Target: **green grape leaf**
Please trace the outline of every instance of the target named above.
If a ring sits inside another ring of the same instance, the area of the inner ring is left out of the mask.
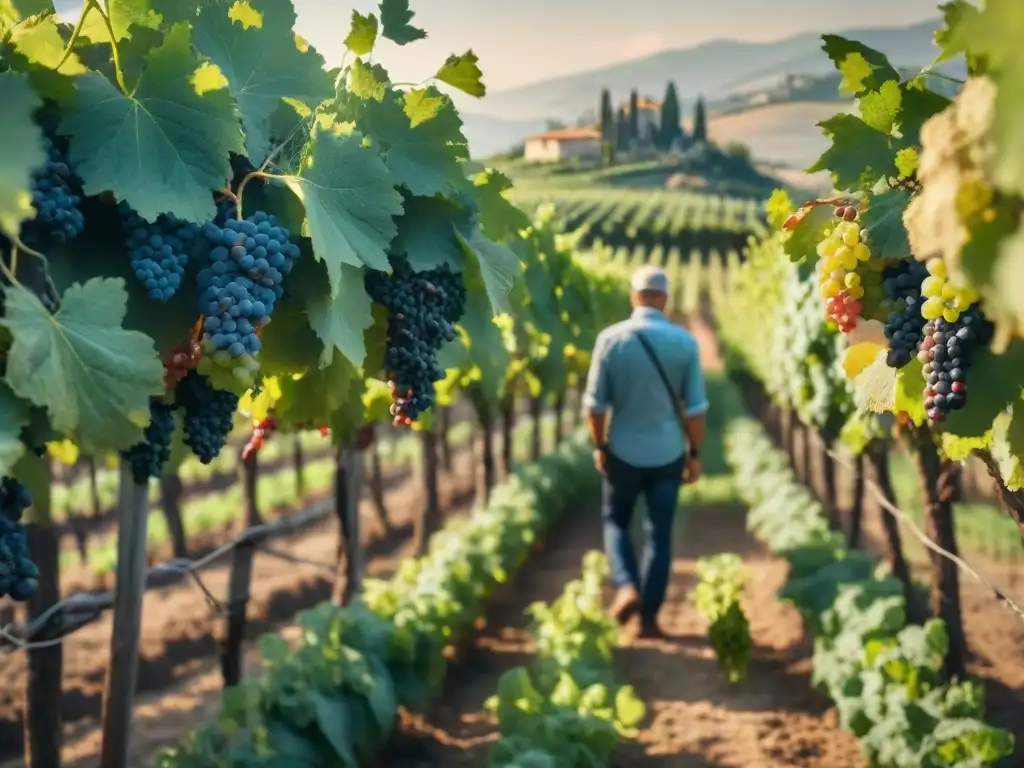
[[[354,9],[352,14],[350,31],[344,41],[346,48],[358,57],[366,56],[371,53],[376,42],[378,31],[378,18],[373,14],[362,15]]]
[[[861,215],[862,226],[869,232],[867,242],[875,258],[886,259],[906,259],[911,253],[909,239],[902,217],[910,201],[910,192],[900,189],[886,191],[879,195],[870,197],[868,207]]]
[[[74,77],[88,72],[76,54],[69,55],[58,71],[57,67],[63,57],[66,44],[57,26],[57,16],[38,16],[24,21],[12,30],[8,41],[9,49],[4,53],[11,70],[27,74],[36,92],[53,100],[66,101],[74,95]]]
[[[190,19],[183,13],[185,4],[179,3],[174,0],[106,0],[104,6],[108,12],[108,18],[115,42],[119,43],[130,40],[135,31],[131,27],[155,30],[162,24],[167,27]],[[102,15],[94,11],[85,19],[80,38],[96,43],[109,45],[111,34]],[[160,5],[159,10],[154,9],[154,3]],[[190,8],[194,15],[195,5]]]
[[[913,147],[907,147],[898,151],[896,157],[895,164],[899,174],[899,178],[904,179],[909,178],[915,174],[918,170],[920,161],[918,151]]]
[[[983,450],[989,445],[992,438],[991,430],[983,436],[979,437],[964,438],[944,432],[941,436],[942,454],[952,461],[964,461],[976,450]]]
[[[795,211],[795,207],[788,191],[782,188],[775,188],[765,205],[765,211],[768,217],[769,223],[773,230],[777,230],[781,229],[786,221]]]
[[[450,99],[433,88],[411,90],[407,92],[389,91],[381,101],[365,100],[358,105],[357,125],[377,145],[386,164],[398,181],[416,195],[454,194],[467,185],[458,161],[469,156],[460,118]]]
[[[378,304],[372,304],[371,308],[372,324],[364,333],[364,341],[366,349],[366,354],[363,367],[369,375],[377,375],[383,367],[387,341],[387,330],[389,315],[387,308]]]
[[[509,360],[500,330],[494,322],[493,310],[486,295],[480,290],[467,290],[467,298],[465,310],[459,324],[468,336],[468,353],[473,364],[479,368],[481,380],[486,383],[484,388],[487,398],[497,398],[498,385],[504,381]]]
[[[924,404],[924,391],[926,386],[923,371],[923,364],[914,357],[907,366],[897,371],[893,405],[893,411],[897,413],[905,413],[915,425],[921,425],[926,420],[926,410]]]
[[[963,438],[982,437],[991,428],[996,417],[1021,396],[1020,372],[1024,369],[1024,340],[1015,339],[1003,353],[997,355],[989,348],[975,348],[969,374],[971,382],[984,382],[984,389],[971,389],[963,410],[951,412],[944,423],[944,427],[947,432]]]
[[[383,100],[387,92],[387,75],[379,65],[371,65],[365,64],[358,57],[353,63],[350,73],[349,86],[351,93],[361,99],[372,100],[379,102]]]
[[[248,0],[249,6],[259,14],[259,25],[248,27],[228,16],[234,0],[203,0],[198,18],[193,22],[193,42],[198,52],[217,66],[228,82],[228,90],[237,102],[243,122],[248,160],[258,167],[266,157],[271,140],[270,131],[271,118],[284,97],[314,107],[334,93],[330,76],[323,69],[324,59],[312,49],[301,51],[297,48],[293,31],[296,16],[290,0]]]
[[[61,309],[52,317],[36,297],[23,289],[6,289],[6,314],[0,322],[12,335],[12,344],[8,354],[6,380],[17,396],[46,409],[54,429],[72,439],[84,454],[126,449],[139,441],[149,420],[149,398],[164,392],[163,367],[149,336],[120,327],[126,313],[127,295],[121,279],[93,278],[84,284],[74,285],[63,293]]]
[[[929,119],[949,106],[950,100],[944,96],[926,87],[923,82],[911,81],[903,85],[902,92],[902,106],[899,124],[900,137],[894,141],[894,145],[901,148],[908,147],[920,147],[920,134],[922,127]]]
[[[486,169],[474,175],[472,189],[479,211],[480,226],[486,236],[497,242],[503,242],[518,237],[518,233],[530,226],[530,217],[507,198],[505,193],[512,188],[512,183],[505,174],[493,169]]]
[[[307,424],[320,425],[329,423],[334,413],[355,403],[361,414],[364,385],[359,370],[341,356],[336,356],[327,368],[310,370],[298,378],[284,377],[280,379],[281,396],[275,405],[275,414],[282,424],[292,426]]]
[[[784,240],[783,249],[793,262],[809,261],[811,264],[817,260],[817,247],[823,238],[826,227],[833,223],[835,219],[832,206],[828,205],[809,205],[805,213],[799,220],[788,237]]]
[[[409,8],[409,0],[381,0],[379,7],[382,31],[383,36],[400,45],[404,45],[427,37],[427,32],[410,24],[414,14]]]
[[[967,41],[962,32],[962,25],[969,24],[976,19],[979,13],[978,8],[967,0],[954,0],[939,6],[943,14],[944,26],[935,32],[934,41],[940,49],[940,53],[928,68],[929,70],[944,62],[954,58],[967,51]]]
[[[29,424],[29,409],[25,401],[19,399],[5,382],[0,381],[0,476],[8,476],[25,451],[20,437],[23,428]]]
[[[895,152],[890,145],[890,137],[866,124],[861,118],[848,114],[839,114],[818,124],[833,143],[812,166],[808,168],[807,172],[829,171],[838,190],[851,190],[869,186],[880,176],[896,175],[895,163]]]
[[[333,298],[341,292],[341,265],[364,266],[390,272],[387,249],[397,230],[394,218],[402,213],[402,197],[394,186],[395,180],[376,152],[364,146],[359,133],[345,135],[333,130],[316,128],[313,135],[309,163],[298,176],[282,177],[284,182],[304,206],[306,222],[302,232],[311,238],[315,256],[326,265]]]
[[[26,19],[32,16],[55,12],[53,0],[4,0],[0,5],[0,33]]]
[[[104,77],[96,72],[78,77],[76,95],[59,130],[72,138],[69,161],[83,180],[86,194],[93,195],[109,190],[132,206],[144,219],[154,220],[162,213],[170,213],[189,221],[200,222],[212,219],[216,210],[210,190],[225,188],[231,177],[229,153],[244,154],[244,147],[233,100],[224,85],[222,76],[213,68],[202,68],[192,52],[188,25],[182,24],[171,27],[162,44],[147,56],[147,67],[133,96],[126,96]]]
[[[320,361],[321,366],[329,365],[332,361],[335,348],[355,367],[362,366],[366,358],[365,332],[373,323],[372,302],[364,287],[364,269],[345,264],[341,266],[340,289],[333,298],[327,290],[320,296],[310,299],[308,312],[310,325],[325,345]]]
[[[467,229],[468,219],[463,210],[444,198],[406,196],[404,203],[405,212],[398,222],[398,233],[392,245],[393,252],[405,255],[414,271],[426,271],[446,265],[457,271],[462,269],[465,254],[455,232]]]
[[[487,238],[479,228],[475,228],[468,238],[458,231],[456,235],[467,256],[472,256],[479,268],[488,299],[495,312],[511,311],[509,296],[521,271],[519,259],[512,250]]]
[[[27,80],[17,73],[0,73],[0,101],[3,105],[3,118],[0,122],[0,143],[4,148],[3,159],[0,163],[0,232],[12,238],[18,234],[22,220],[32,216],[31,176],[34,169],[43,165],[45,157],[42,147],[42,133],[33,121],[33,114],[42,103],[31,89]]]
[[[991,446],[990,450],[999,467],[1005,486],[1012,491],[1019,491],[1024,485],[1024,407],[1019,399],[1014,404],[1010,413],[1003,413],[997,416],[993,426]]]
[[[893,80],[899,82],[900,78],[899,72],[892,66],[885,55],[857,41],[847,39],[837,35],[827,34],[822,36],[823,44],[822,49],[833,63],[843,78],[840,90],[858,97],[868,91],[878,90],[885,82]]]
[[[434,76],[439,80],[472,96],[480,98],[486,95],[486,87],[482,80],[482,73],[478,65],[479,59],[471,49],[460,55],[450,55]]]
[[[878,90],[869,91],[861,96],[859,110],[862,119],[869,127],[886,134],[890,134],[898,121],[901,113],[902,103],[902,95],[898,80],[890,80],[883,83]]]
[[[263,328],[261,339],[262,343],[259,360],[261,373],[265,376],[285,376],[307,369],[311,360],[316,360],[325,354],[324,343],[312,328],[309,315],[304,306],[296,306],[288,300],[275,309],[272,322]],[[317,264],[322,281],[318,289],[327,292],[322,266]],[[289,276],[290,284],[295,282],[297,269]],[[302,304],[317,301],[313,298],[304,300]]]

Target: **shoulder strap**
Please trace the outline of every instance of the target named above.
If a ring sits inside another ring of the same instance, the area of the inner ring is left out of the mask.
[[[638,332],[636,336],[655,368],[673,405],[679,426],[683,433],[684,439],[686,435],[685,424],[685,417],[683,405],[681,397],[677,395],[666,372],[653,347],[648,340],[643,334]]]

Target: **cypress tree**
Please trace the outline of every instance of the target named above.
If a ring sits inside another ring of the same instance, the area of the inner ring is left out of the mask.
[[[707,142],[707,130],[705,105],[702,97],[698,97],[695,107],[694,113],[693,132],[693,142]]]
[[[674,83],[670,82],[667,87],[660,114],[660,147],[665,150],[670,149],[673,143],[682,135],[680,106],[676,89]]]
[[[631,93],[629,107],[629,140],[638,143],[640,139],[638,96],[638,92],[634,89]]]
[[[617,113],[616,130],[616,146],[618,150],[623,151],[628,150],[630,141],[629,131],[630,127],[624,108],[620,108]]]
[[[608,89],[603,89],[601,93],[600,108],[600,129],[603,141],[610,142],[614,140],[615,124],[615,120],[611,102],[611,97]]]

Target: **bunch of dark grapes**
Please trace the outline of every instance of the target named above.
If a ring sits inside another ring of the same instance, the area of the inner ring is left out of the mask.
[[[752,641],[748,620],[739,603],[734,602],[711,623],[708,629],[708,635],[714,649],[719,666],[726,674],[730,682],[739,682],[746,677]]]
[[[31,191],[35,217],[23,225],[22,237],[29,245],[42,245],[48,243],[63,244],[80,235],[85,227],[84,216],[81,210],[81,197],[78,193],[79,183],[67,161],[66,154],[54,140],[44,136],[43,146],[46,157],[43,164],[32,173]]]
[[[118,210],[129,251],[131,267],[136,277],[145,287],[150,298],[159,301],[166,301],[174,295],[181,284],[191,251],[199,233],[199,226],[182,221],[170,214],[161,215],[152,223],[146,221],[122,201]]]
[[[133,446],[123,453],[123,458],[130,463],[134,481],[139,484],[146,484],[151,477],[155,478],[160,476],[166,463],[170,458],[172,442],[175,428],[174,405],[165,403],[154,398],[150,403],[151,421],[145,431],[143,440]]]
[[[919,262],[912,260],[902,261],[886,270],[883,285],[887,301],[892,308],[884,326],[884,332],[888,342],[889,349],[887,353],[886,362],[889,367],[900,369],[910,362],[922,341],[925,321],[921,314],[922,297],[921,286],[928,274],[926,267]]]
[[[391,275],[373,269],[366,272],[365,287],[373,301],[386,307],[389,313],[384,364],[393,400],[391,411],[395,425],[410,425],[434,404],[435,392],[434,383],[444,378],[444,370],[438,365],[437,352],[455,337],[454,324],[461,320],[467,295],[460,275],[446,267],[415,273],[405,259],[395,259]]]
[[[227,217],[221,225],[214,221],[203,226],[202,233],[210,245],[206,264],[198,273],[199,309],[203,316],[202,346],[206,357],[249,385],[258,367],[255,357],[262,345],[257,331],[270,321],[276,301],[283,295],[282,280],[292,269],[300,254],[298,246],[291,242],[290,232],[275,221],[274,217],[261,211],[243,220]]]
[[[926,386],[924,396],[928,419],[933,422],[941,422],[953,411],[963,409],[967,402],[968,376],[974,349],[991,341],[993,326],[983,315],[978,305],[974,304],[961,314],[955,322],[948,322],[943,317],[927,323],[924,328],[924,337],[918,357],[923,364]]]
[[[27,600],[36,590],[39,571],[29,556],[27,534],[21,519],[24,512],[32,503],[31,495],[23,484],[11,477],[3,477],[0,481],[0,596],[8,595],[13,599],[19,601]]]
[[[229,391],[215,389],[206,376],[192,369],[176,388],[175,405],[184,411],[184,442],[203,464],[208,464],[216,458],[224,447],[233,425],[233,418],[239,402],[239,396]]]

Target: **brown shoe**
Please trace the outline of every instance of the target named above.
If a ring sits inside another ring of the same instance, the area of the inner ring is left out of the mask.
[[[667,636],[655,620],[642,620],[639,631],[637,634],[637,639],[650,640],[666,640]]]
[[[613,619],[621,625],[627,623],[634,614],[638,608],[640,603],[640,596],[638,591],[633,585],[628,585],[619,589],[612,602],[610,609],[610,614]]]

